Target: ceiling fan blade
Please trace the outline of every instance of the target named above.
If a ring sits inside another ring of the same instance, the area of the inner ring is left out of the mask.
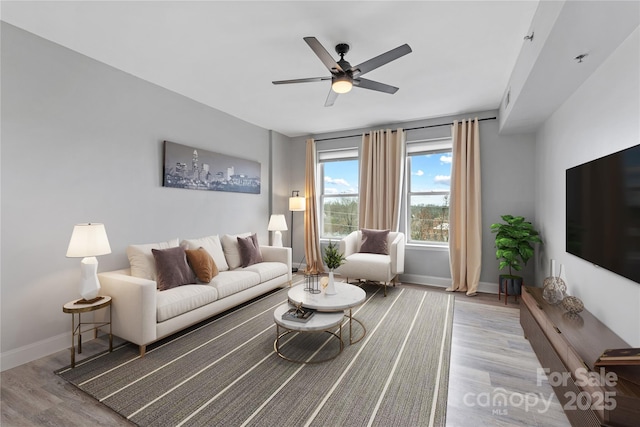
[[[377,91],[393,94],[397,92],[399,88],[389,85],[375,81],[363,78],[353,79],[353,84],[358,87]]]
[[[319,58],[328,69],[333,73],[337,70],[337,71],[342,72],[344,71],[340,66],[324,47],[320,43],[315,37],[304,37],[304,40]]]
[[[273,85],[286,84],[298,83],[317,82],[327,80],[331,80],[331,77],[316,77],[312,78],[308,78],[294,79],[286,80],[272,81]]]
[[[334,103],[337,98],[339,94],[334,91],[331,88],[330,90],[325,103],[325,107],[329,107],[334,105]]]
[[[354,77],[360,76],[399,58],[407,54],[412,52],[412,50],[407,43],[398,47],[355,66],[351,68]]]

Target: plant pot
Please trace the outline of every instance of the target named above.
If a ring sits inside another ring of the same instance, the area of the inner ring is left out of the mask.
[[[523,278],[519,276],[511,275],[499,275],[499,292],[504,293],[508,295],[521,295],[521,290],[523,282]]]

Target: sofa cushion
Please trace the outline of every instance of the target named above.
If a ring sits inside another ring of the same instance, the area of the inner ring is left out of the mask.
[[[256,285],[260,283],[260,275],[254,271],[236,270],[234,271],[220,272],[210,283],[210,285],[215,287],[218,292],[218,298],[221,299],[238,292]]]
[[[237,240],[240,252],[241,260],[241,267],[246,267],[263,261],[262,255],[260,251],[257,235],[255,233],[248,237],[237,237]]]
[[[242,271],[250,271],[254,272],[258,274],[260,278],[260,282],[262,283],[280,276],[288,274],[288,267],[286,264],[279,262],[261,262],[256,264],[251,265],[243,269]]]
[[[149,244],[131,245],[127,247],[126,251],[131,267],[131,275],[135,277],[142,278],[155,281],[157,279],[156,266],[154,258],[151,249],[165,249],[179,246],[179,239],[176,238],[166,242],[153,243]]]
[[[232,235],[226,234],[222,236],[221,240],[222,246],[227,263],[229,269],[235,269],[241,266],[241,259],[239,245],[237,241],[237,237],[246,237],[251,236],[252,233],[248,232],[246,233]]]
[[[225,271],[229,269],[221,243],[220,239],[218,235],[213,235],[196,239],[187,239],[182,242],[184,244],[190,249],[197,249],[202,246],[212,257],[219,271]]]
[[[386,255],[366,253],[355,253],[348,256],[345,263],[341,265],[338,271],[341,275],[350,278],[368,278],[372,277],[385,278],[386,281],[391,280],[391,260],[390,256]]]
[[[388,242],[387,240],[390,230],[380,230],[362,229],[362,243],[359,252],[387,255],[389,254]]]
[[[208,304],[217,300],[218,293],[216,288],[208,285],[195,284],[191,285],[186,285],[163,291],[157,291],[157,322],[162,322],[187,312]]]
[[[157,288],[161,290],[166,290],[175,287],[196,282],[196,278],[194,273],[187,263],[186,255],[184,247],[178,246],[179,247],[164,249],[151,249],[156,264],[157,278]]]
[[[219,272],[217,267],[213,259],[207,251],[202,247],[194,250],[189,249],[185,250],[187,259],[190,266],[199,280],[204,283],[209,283],[213,277],[215,277]]]

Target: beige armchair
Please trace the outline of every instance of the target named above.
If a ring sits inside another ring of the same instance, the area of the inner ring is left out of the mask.
[[[387,241],[388,255],[373,253],[360,252],[362,244],[362,231],[358,230],[351,233],[340,241],[339,248],[340,252],[344,254],[346,261],[335,271],[348,280],[353,279],[380,282],[384,285],[384,291],[385,297],[387,284],[391,283],[395,286],[398,275],[404,272],[405,240],[404,234],[400,232],[388,232]]]

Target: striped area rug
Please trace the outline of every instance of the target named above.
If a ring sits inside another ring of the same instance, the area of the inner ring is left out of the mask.
[[[276,355],[273,347],[276,331],[272,311],[286,300],[287,289],[278,290],[237,309],[151,346],[143,359],[139,357],[137,346],[127,344],[77,364],[75,369],[63,368],[56,373],[131,421],[141,426],[445,426],[447,390],[454,298],[448,294],[397,287],[388,288],[388,297],[384,297],[381,287],[364,285],[367,296],[365,303],[354,309],[353,315],[364,324],[367,333],[360,342],[350,345],[348,324],[343,329],[344,350],[335,359],[319,364],[299,364],[286,361]],[[304,358],[324,357],[338,350],[338,341],[327,333],[288,334],[281,342],[282,352]],[[362,328],[353,322],[354,339],[362,334]]]

